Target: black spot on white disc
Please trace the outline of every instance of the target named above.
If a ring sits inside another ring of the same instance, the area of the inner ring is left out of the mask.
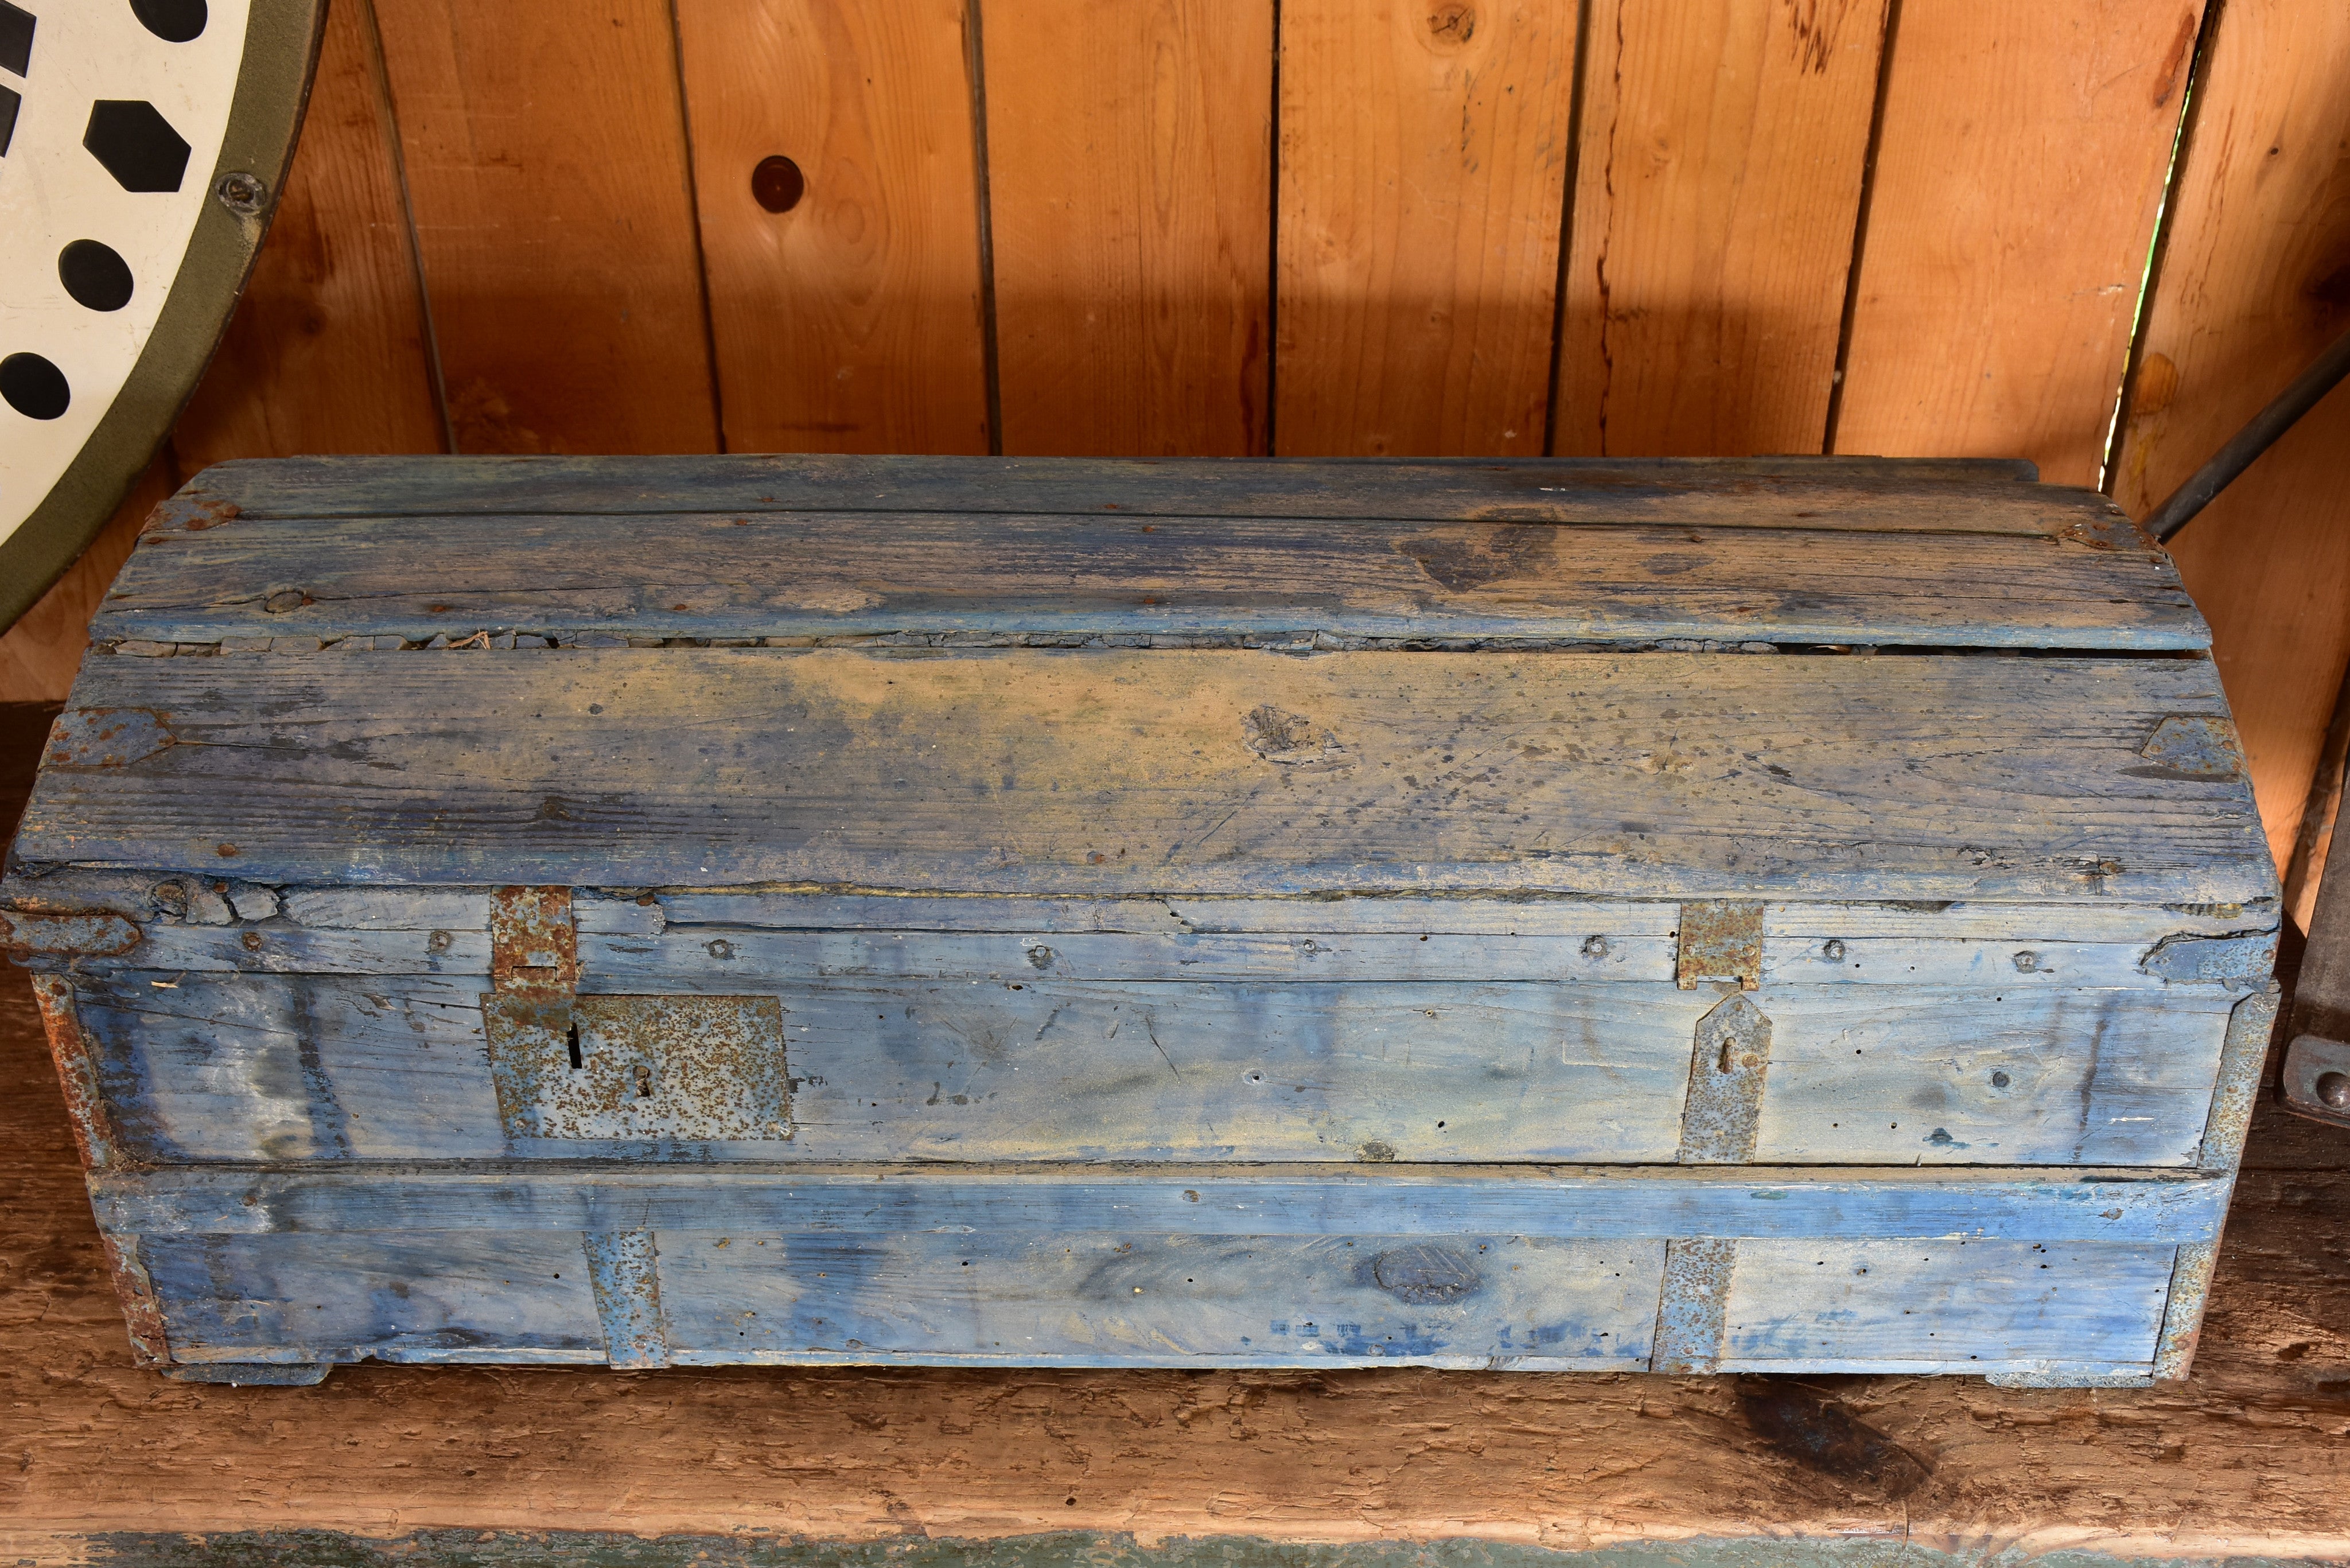
[[[69,243],[59,254],[57,265],[59,278],[68,294],[78,303],[90,310],[107,312],[118,310],[129,303],[134,292],[134,279],[130,267],[118,252],[100,242],[84,239]]]
[[[0,359],[0,399],[24,417],[44,421],[57,419],[65,413],[70,403],[70,389],[63,372],[54,363],[36,353],[19,352]]]
[[[182,43],[192,41],[203,33],[208,18],[207,0],[130,0],[130,7],[140,22],[151,33],[168,42]]]
[[[191,153],[190,146],[151,104],[143,100],[98,100],[92,107],[82,144],[128,192],[171,192],[180,188]]]
[[[6,0],[0,0],[0,67],[21,77],[28,75],[30,53],[36,25],[36,16]]]

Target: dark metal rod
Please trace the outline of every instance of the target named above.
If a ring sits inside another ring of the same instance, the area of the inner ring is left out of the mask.
[[[2350,332],[2345,333],[2145,520],[2143,526],[2158,542],[2168,543],[2214,498],[2350,372]]]

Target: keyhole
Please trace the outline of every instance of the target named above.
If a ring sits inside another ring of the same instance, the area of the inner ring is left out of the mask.
[[[634,1069],[637,1087],[637,1098],[652,1098],[653,1089],[649,1066],[639,1063]]]
[[[584,1066],[579,1029],[575,1021],[568,1028],[567,1036],[569,1064],[573,1070],[580,1070]]]

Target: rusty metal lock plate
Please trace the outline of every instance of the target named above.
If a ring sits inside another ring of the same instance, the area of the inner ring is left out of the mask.
[[[773,997],[586,995],[550,1001],[494,992],[482,999],[490,1057],[503,1127],[510,1138],[757,1140],[791,1137],[781,1002]]]

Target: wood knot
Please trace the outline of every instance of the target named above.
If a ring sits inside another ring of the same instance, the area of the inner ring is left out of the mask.
[[[1476,23],[1475,12],[1471,6],[1452,0],[1450,4],[1440,5],[1427,16],[1427,26],[1432,41],[1441,46],[1455,47],[1467,43],[1473,35]]]

